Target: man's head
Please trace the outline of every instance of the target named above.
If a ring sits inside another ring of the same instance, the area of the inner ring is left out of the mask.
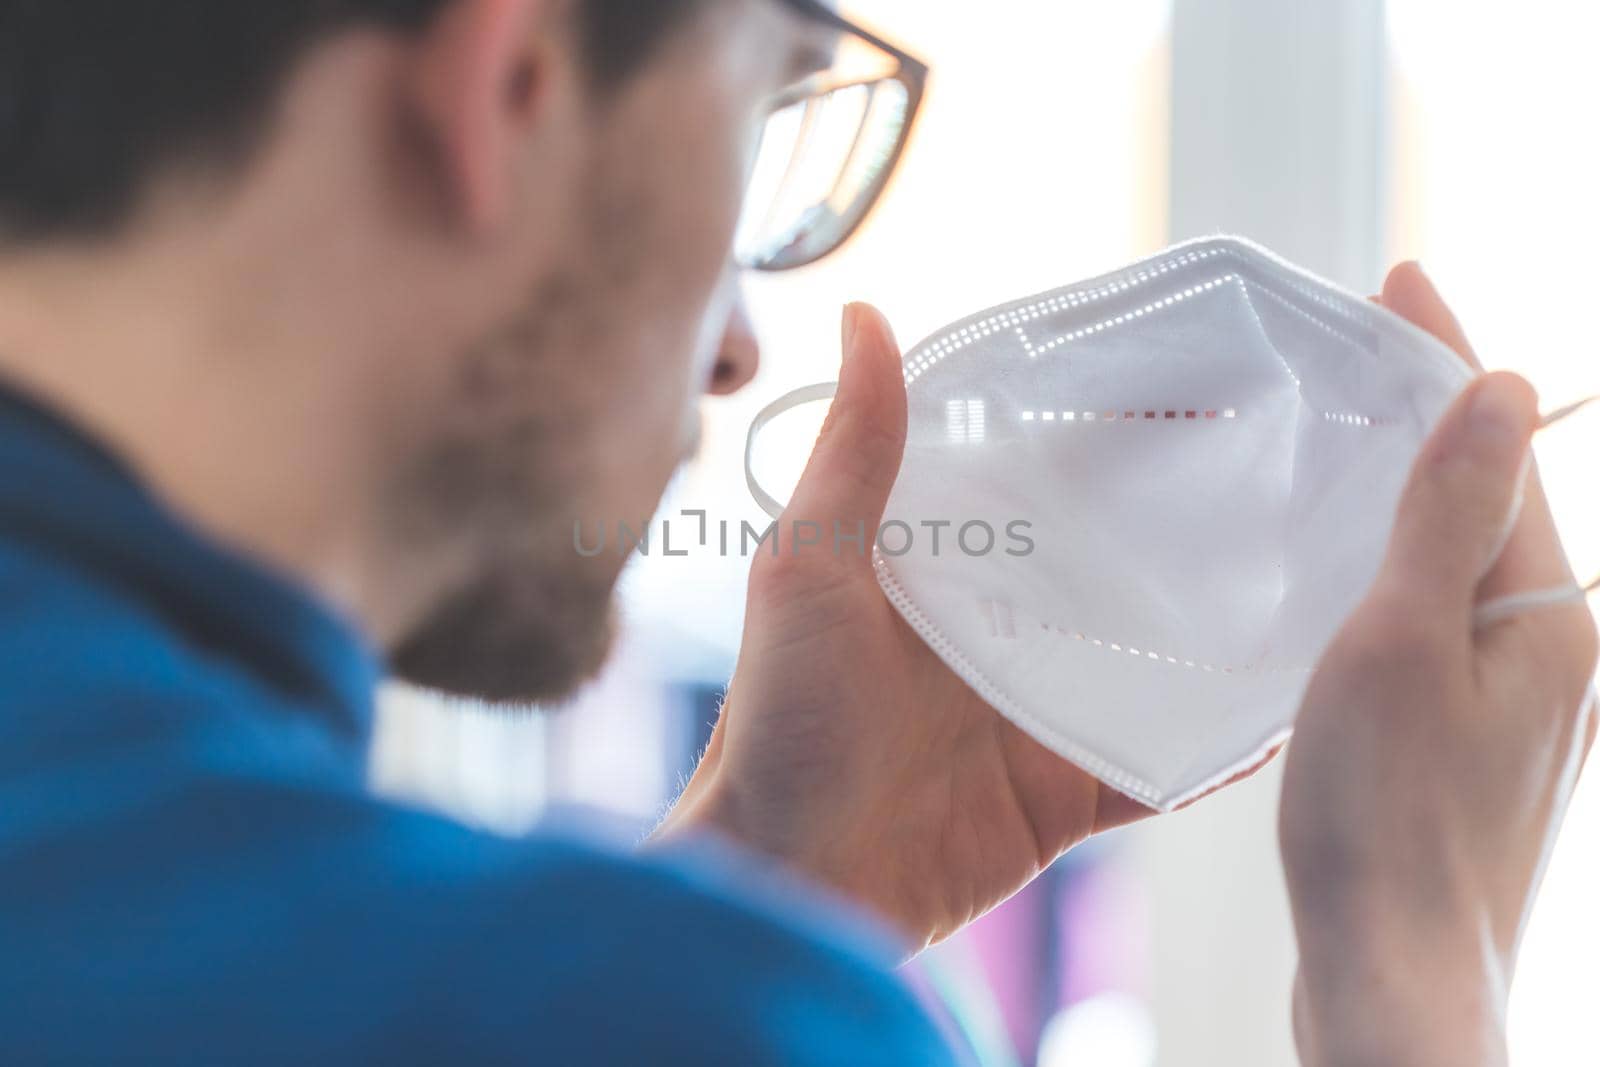
[[[408,678],[449,690],[516,702],[561,695],[602,661],[619,554],[584,560],[573,548],[573,525],[644,521],[695,439],[699,396],[736,389],[753,374],[756,351],[740,311],[728,254],[766,102],[825,57],[833,33],[776,0],[281,0],[223,5],[212,0],[0,0],[0,374],[59,403],[121,448],[162,494],[206,528],[307,579],[362,622]]]
[[[113,0],[82,0],[71,5],[0,0],[0,157],[0,231],[12,238],[100,234],[126,218],[149,183],[162,169],[193,162],[235,163],[254,143],[291,66],[311,45],[344,31],[367,27],[418,36],[451,5],[451,0],[285,0],[269,5],[224,5],[195,0],[130,3]],[[592,85],[602,91],[623,84],[706,0],[574,0],[568,30],[573,34]]]

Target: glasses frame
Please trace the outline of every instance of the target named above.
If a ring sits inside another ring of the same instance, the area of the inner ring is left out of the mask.
[[[746,269],[767,273],[778,273],[810,266],[840,250],[856,236],[876,210],[899,167],[914,130],[925,97],[930,69],[926,63],[873,33],[818,0],[779,0],[783,5],[804,17],[861,40],[894,60],[897,68],[890,74],[811,89],[785,100],[778,108],[857,86],[873,86],[892,80],[901,84],[907,98],[905,119],[889,160],[868,189],[850,209],[854,216],[832,242],[799,258],[775,264],[748,265]],[[866,130],[864,124],[851,151],[852,158]]]

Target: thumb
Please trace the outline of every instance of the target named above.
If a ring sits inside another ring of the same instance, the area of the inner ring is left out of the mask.
[[[805,525],[826,544],[843,544],[842,556],[868,557],[888,499],[899,472],[907,431],[907,404],[900,350],[888,322],[877,309],[858,303],[845,308],[843,322],[844,359],[838,390],[811,457],[784,517],[786,528],[798,531]]]
[[[1538,419],[1537,397],[1529,383],[1513,374],[1497,373],[1478,379],[1452,406],[1421,451],[1400,505],[1383,579],[1390,590],[1404,590],[1407,602],[1441,610],[1469,613],[1478,587],[1504,543]]]

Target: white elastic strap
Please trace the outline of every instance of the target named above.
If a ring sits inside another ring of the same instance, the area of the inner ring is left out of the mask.
[[[1600,578],[1585,587],[1575,585],[1504,596],[1479,604],[1474,612],[1474,624],[1476,629],[1483,629],[1527,612],[1585,602],[1589,596],[1600,590]]]
[[[1542,419],[1539,428],[1543,429],[1548,428],[1562,421],[1600,399],[1600,393],[1568,405],[1550,413]]]
[[[1525,501],[1527,483],[1534,464],[1534,456],[1531,449],[1524,457],[1515,487],[1513,501],[1494,549],[1489,555],[1490,560],[1497,561],[1508,546],[1518,524]],[[1567,405],[1542,417],[1537,430],[1543,430],[1549,428],[1581,410],[1600,397],[1592,396],[1572,404]]]
[[[1482,603],[1475,608],[1474,623],[1476,628],[1486,628],[1526,612],[1583,602],[1600,588],[1600,577],[1586,587],[1575,585],[1508,595]],[[1497,560],[1508,544],[1521,510],[1527,478],[1532,464],[1531,452],[1526,458],[1518,480],[1514,505],[1500,543],[1491,558]],[[1541,419],[1539,429],[1546,429],[1577,413],[1600,399],[1597,394],[1550,412]]]
[[[1472,615],[1472,622],[1480,630],[1524,613],[1545,608],[1554,608],[1584,601],[1600,589],[1600,577],[1586,585],[1563,585],[1557,589],[1541,589],[1483,601]],[[1501,543],[1491,559],[1505,551],[1522,509],[1522,499],[1534,457],[1531,452],[1523,462],[1522,473],[1517,479],[1517,499]],[[1545,430],[1583,410],[1600,398],[1597,394],[1553,411],[1539,421],[1539,429]]]
[[[747,439],[744,463],[748,489],[756,503],[774,520],[781,518],[785,507],[760,485],[753,469],[754,452],[757,439],[769,424],[788,412],[804,405],[834,398],[837,391],[837,382],[803,387],[781,397],[762,410],[753,420]]]

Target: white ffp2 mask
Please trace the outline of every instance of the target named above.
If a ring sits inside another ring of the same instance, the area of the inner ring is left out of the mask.
[[[905,361],[910,417],[906,454],[875,553],[877,576],[888,598],[936,653],[983,698],[1038,741],[1126,794],[1162,810],[1177,806],[1248,768],[1287,735],[1316,661],[1377,574],[1405,480],[1425,438],[1475,373],[1442,343],[1389,312],[1307,274],[1247,242],[1219,237],[1183,245],[1114,274],[978,314],[912,349]],[[758,419],[751,436],[783,409],[827,393],[825,385],[785,398]],[[775,517],[779,508],[751,477],[752,491]]]

